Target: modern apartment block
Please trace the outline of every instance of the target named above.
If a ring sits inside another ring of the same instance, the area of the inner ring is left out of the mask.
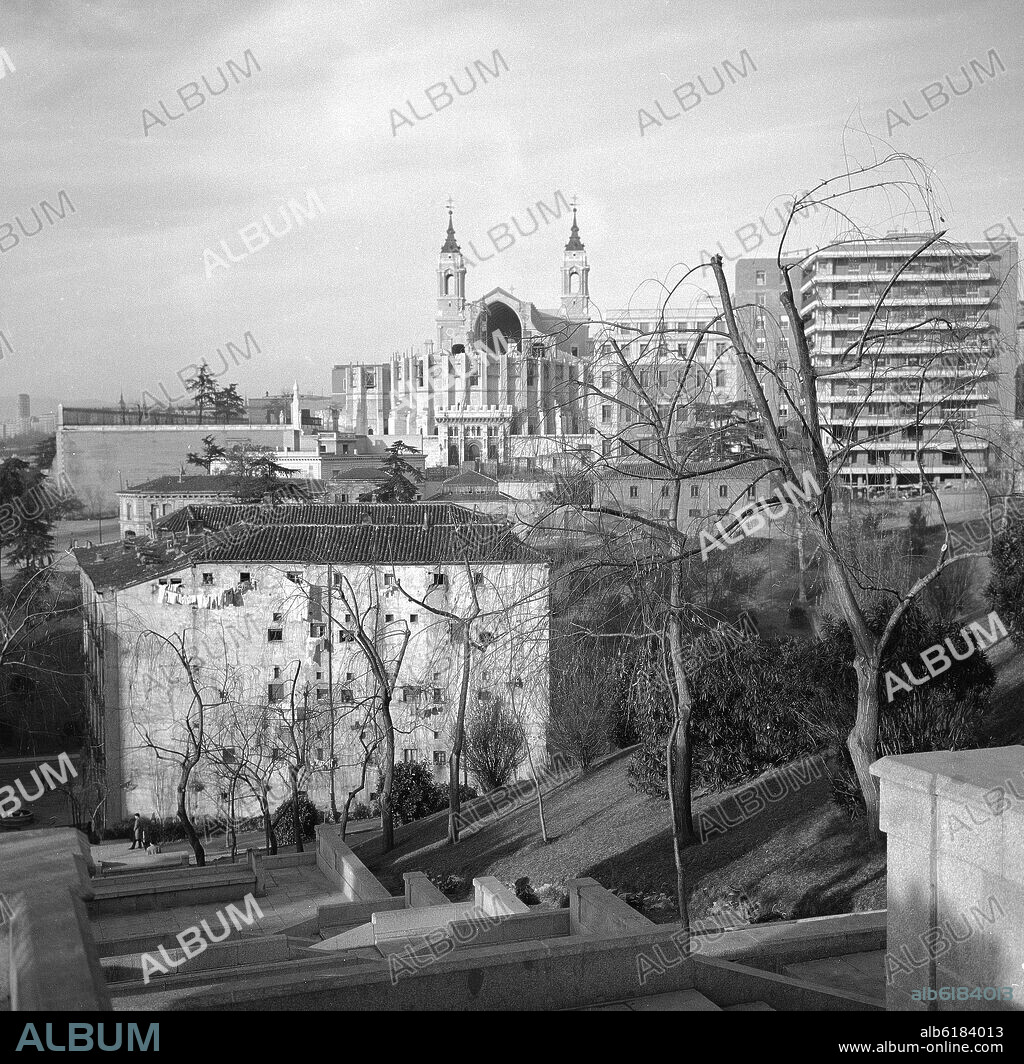
[[[833,452],[849,449],[840,474],[846,484],[858,488],[916,486],[926,479],[937,486],[962,487],[975,477],[1001,473],[1014,413],[1017,339],[1017,244],[936,242],[892,279],[930,235],[902,233],[836,245],[808,256],[793,279],[815,366],[827,375],[818,379],[818,400]],[[780,301],[784,282],[775,259],[750,259],[737,263],[735,294],[741,317],[765,363],[766,392],[778,411],[791,414],[796,391],[795,340]],[[875,319],[870,317],[883,294]]]

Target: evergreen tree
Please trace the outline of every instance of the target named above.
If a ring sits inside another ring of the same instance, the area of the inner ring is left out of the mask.
[[[244,416],[246,407],[244,398],[237,391],[237,384],[232,384],[216,391],[213,398],[214,413],[217,420],[225,423],[240,419]]]
[[[186,387],[191,395],[193,403],[199,412],[199,422],[202,423],[204,411],[214,409],[219,391],[215,378],[205,361],[199,368],[197,374],[186,382]]]
[[[420,471],[411,465],[402,457],[403,453],[415,453],[416,449],[399,441],[386,449],[382,462],[380,471],[375,479],[375,486],[372,492],[360,496],[359,501],[364,502],[374,501],[380,503],[412,503],[419,494],[417,485],[423,482],[424,476]]]
[[[224,458],[226,454],[225,450],[216,443],[216,438],[212,434],[203,437],[203,451],[199,453],[189,452],[186,457],[189,464],[205,469],[209,473],[213,462]]]

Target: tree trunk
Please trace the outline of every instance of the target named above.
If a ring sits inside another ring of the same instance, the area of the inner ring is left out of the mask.
[[[341,841],[345,841],[351,801],[353,800],[354,792],[349,792],[348,796],[344,804],[340,815],[341,835]]]
[[[260,802],[262,815],[263,817],[267,851],[269,855],[275,855],[277,851],[276,840],[273,831],[271,815],[268,801],[265,793]]]
[[[466,622],[463,632],[462,672],[460,687],[459,703],[449,767],[450,786],[448,832],[448,843],[454,846],[458,841],[458,815],[460,811],[459,769],[464,739],[464,728],[470,678],[471,660],[470,628]]]
[[[382,767],[382,780],[379,798],[381,818],[382,844],[382,852],[386,853],[394,848],[394,826],[392,814],[392,794],[394,778],[395,743],[394,727],[390,711],[390,696],[385,692],[381,705],[384,724],[384,763]]]
[[[298,795],[298,770],[296,766],[290,765],[289,770],[291,779],[292,799],[293,807],[292,814],[293,828],[296,844],[296,853],[303,853],[303,847]]]
[[[674,710],[674,718],[666,746],[666,783],[669,797],[676,879],[677,902],[680,919],[687,930],[686,948],[688,949],[688,892],[683,871],[682,848],[695,842],[692,819],[691,786],[692,752],[690,738],[690,724],[692,705],[685,669],[681,627],[682,579],[680,564],[675,563],[672,570],[667,628],[672,677],[670,687]]]
[[[858,683],[858,700],[856,721],[847,738],[847,745],[866,806],[868,837],[873,842],[879,841],[879,794],[876,781],[870,772],[870,766],[877,758],[877,739],[880,704],[879,693],[879,666],[859,655],[853,661]]]
[[[178,801],[177,806],[177,815],[182,824],[187,838],[194,852],[197,866],[201,867],[205,866],[205,852],[201,841],[188,815],[186,807],[186,799],[187,775],[183,774],[183,778],[177,788]]]
[[[529,742],[524,730],[524,739],[526,743],[528,762],[535,786],[536,791],[539,821],[543,842],[545,845],[549,843],[549,839],[547,835],[544,814],[543,798],[540,784],[540,780],[537,773]]]

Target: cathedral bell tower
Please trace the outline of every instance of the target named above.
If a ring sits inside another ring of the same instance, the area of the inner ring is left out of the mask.
[[[569,240],[565,247],[562,271],[562,307],[569,319],[585,319],[589,317],[589,268],[584,244],[580,240],[576,216],[577,210],[574,200],[573,209],[573,221]]]
[[[466,270],[465,261],[456,239],[453,225],[451,201],[448,203],[449,220],[446,238],[440,252],[437,273],[438,280],[437,315],[439,351],[450,351],[454,343],[466,344],[465,289]]]

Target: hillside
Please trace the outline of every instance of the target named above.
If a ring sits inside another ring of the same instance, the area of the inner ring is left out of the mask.
[[[653,896],[644,910],[653,920],[675,920],[673,862],[666,803],[637,794],[628,785],[629,751],[614,754],[582,780],[575,780],[554,791],[544,803],[551,844],[542,845],[533,801],[489,822],[451,849],[445,844],[446,820],[444,813],[398,829],[396,850],[382,858],[379,837],[356,845],[356,852],[393,892],[402,890],[402,872],[420,870],[432,876],[457,876],[469,881],[475,876],[493,875],[510,884],[525,875],[535,889],[546,884],[562,885],[573,877],[591,876],[610,889]],[[695,822],[705,826],[708,841],[685,851],[685,868],[691,892],[691,919],[705,918],[716,900],[741,890],[757,905],[793,916],[809,916],[885,907],[885,849],[867,847],[861,822],[853,823],[829,800],[828,779],[820,766],[803,786],[796,773],[773,773],[731,793],[695,800]],[[748,809],[762,803],[765,808],[744,820],[734,796],[754,787],[762,802],[744,797]],[[712,819],[709,812],[716,808],[725,814]]]

